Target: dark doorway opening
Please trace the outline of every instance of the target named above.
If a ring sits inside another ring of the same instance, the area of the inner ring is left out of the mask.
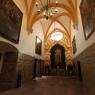
[[[21,83],[21,76],[19,79],[18,76],[17,77],[19,71],[17,71],[18,56],[18,49],[12,45],[6,42],[0,41],[0,54],[1,58],[0,63],[1,67],[0,74],[0,90],[2,91],[10,89],[17,87],[17,85]]]
[[[35,59],[34,68],[34,74],[33,78],[35,79],[36,78],[41,77],[41,60],[39,59]]]

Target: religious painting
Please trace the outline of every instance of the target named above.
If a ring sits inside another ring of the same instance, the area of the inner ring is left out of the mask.
[[[35,50],[36,54],[37,54],[41,55],[42,49],[42,41],[37,35],[36,38],[36,46]]]
[[[76,42],[75,35],[72,42],[73,52],[75,54],[77,50],[76,46]]]
[[[81,4],[80,5],[80,9],[82,21],[84,31],[85,39],[88,39],[91,35],[94,31],[95,33],[95,11],[94,13],[95,9],[95,0],[82,0]]]
[[[57,68],[57,67],[61,68],[65,68],[65,64],[66,66],[65,61],[65,48],[59,44],[55,44],[51,49],[50,53],[51,52],[50,58],[51,62],[51,68]]]
[[[61,56],[62,58],[61,53],[62,52],[61,49],[57,48],[59,49],[56,49],[54,53],[55,61],[56,66],[61,64],[62,63],[62,59]]]
[[[0,36],[1,36],[15,43],[18,43],[19,41],[20,31],[22,22],[22,18],[23,14],[22,13],[15,3],[14,4],[13,0],[0,0]]]

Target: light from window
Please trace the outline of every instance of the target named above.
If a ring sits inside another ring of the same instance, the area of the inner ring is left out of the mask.
[[[51,35],[51,39],[55,41],[59,41],[63,38],[63,34],[60,32],[56,32]]]

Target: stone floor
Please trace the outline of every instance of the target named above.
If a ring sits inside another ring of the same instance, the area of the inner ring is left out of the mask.
[[[88,87],[82,82],[80,82],[74,78],[72,77],[53,76],[47,77],[43,76],[45,77],[43,77],[40,79],[34,80],[26,84],[25,84],[20,88],[15,89],[1,93],[0,94],[1,95],[95,95],[95,93]]]

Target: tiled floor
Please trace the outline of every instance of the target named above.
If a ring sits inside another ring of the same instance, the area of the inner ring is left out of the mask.
[[[20,88],[8,91],[5,92],[0,94],[1,95],[95,95],[91,90],[92,89],[88,89],[90,88],[85,86],[87,85],[85,85],[81,82],[77,81],[76,79],[67,77],[62,77],[58,76],[60,77],[56,76],[58,77],[54,76],[55,77],[49,76],[51,77],[44,77],[40,79],[36,80],[33,80],[32,82],[25,84]]]

